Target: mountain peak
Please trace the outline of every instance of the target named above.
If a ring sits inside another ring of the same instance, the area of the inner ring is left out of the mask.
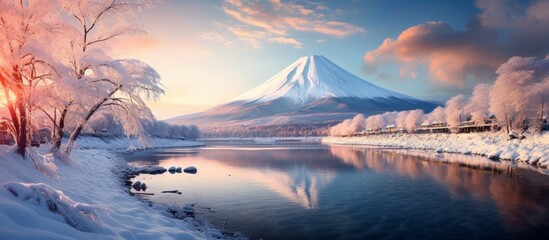
[[[346,97],[355,98],[385,98],[394,97],[404,99],[412,99],[411,97],[388,90],[377,86],[354,75],[340,67],[322,55],[311,55],[301,57],[289,66],[258,86],[232,100],[235,101],[254,101],[263,102],[283,98],[288,99],[295,103],[307,103],[318,99],[331,97],[340,98]]]
[[[309,62],[326,61],[330,61],[327,58],[322,55],[309,55],[307,56],[303,56],[301,57],[295,62],[294,63],[298,62],[304,64],[308,63]]]
[[[316,59],[325,59],[327,58],[322,55],[318,55],[312,54],[314,55],[309,55],[300,57],[299,59],[312,60],[314,61]]]

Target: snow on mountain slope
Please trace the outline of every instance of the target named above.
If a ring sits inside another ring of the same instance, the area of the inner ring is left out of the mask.
[[[346,71],[323,56],[314,55],[302,57],[277,74],[258,86],[226,103],[211,108],[202,112],[176,117],[166,121],[172,124],[196,124],[205,132],[212,128],[227,128],[236,126],[243,127],[281,125],[311,123],[322,123],[338,121],[348,118],[360,113],[365,115],[378,114],[388,111],[396,111],[416,109],[421,109],[427,112],[435,108],[438,104],[421,100],[380,87],[366,81]]]
[[[368,82],[354,75],[338,66],[323,56],[319,55],[303,56],[280,72],[262,84],[239,96],[231,101],[258,101],[263,102],[272,100],[283,97],[293,100],[296,103],[307,103],[314,100],[323,98],[332,97],[340,98],[344,97],[361,98],[385,98],[394,97],[402,99],[412,99],[411,97],[382,88]]]

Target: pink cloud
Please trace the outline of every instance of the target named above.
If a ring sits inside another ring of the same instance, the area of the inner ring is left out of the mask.
[[[292,2],[282,2],[279,0],[261,1],[245,0],[226,0],[222,8],[225,14],[243,24],[249,28],[254,28],[265,32],[267,36],[262,40],[297,46],[301,46],[301,42],[294,38],[288,37],[293,31],[312,32],[341,38],[356,34],[366,32],[363,28],[356,26],[352,24],[327,18],[325,12],[329,10],[323,4],[317,3],[309,3],[299,4]]]
[[[248,11],[252,12],[246,8],[242,11],[238,11],[230,9],[224,7],[223,9],[226,14],[243,23],[253,26],[261,28],[270,32],[274,34],[282,35],[286,35],[286,27],[279,24],[268,23],[274,21],[270,16],[260,17],[250,17]]]
[[[385,39],[376,49],[365,53],[363,60],[366,72],[373,75],[379,75],[377,72],[381,63],[394,62],[404,65],[400,68],[400,76],[417,77],[417,72],[409,69],[409,65],[425,66],[435,87],[446,90],[459,88],[469,90],[479,82],[495,81],[495,70],[511,56],[545,56],[549,51],[549,31],[544,30],[549,23],[549,1],[535,1],[530,5],[523,6],[520,2],[514,3],[507,1],[496,1],[478,0],[477,5],[483,12],[471,20],[463,30],[458,30],[443,22],[430,22],[410,27],[402,32],[396,39],[390,38]],[[502,31],[506,32],[505,36],[501,35]]]
[[[302,47],[302,43],[297,40],[298,39],[293,38],[277,37],[273,37],[275,38],[271,38],[267,39],[271,42],[274,42],[284,44],[294,45],[296,48],[300,48]]]
[[[464,86],[464,81],[467,77],[467,70],[479,66],[491,68],[495,70],[506,58],[496,53],[498,51],[489,45],[490,42],[485,40],[490,38],[490,34],[484,34],[481,29],[475,29],[474,25],[464,31],[455,30],[447,24],[442,22],[430,22],[411,27],[401,33],[396,40],[389,38],[384,41],[378,48],[365,54],[364,58],[365,64],[375,64],[380,61],[393,60],[407,64],[417,63],[427,65],[432,79],[437,82],[448,85]],[[401,73],[407,72],[407,69],[401,69]]]
[[[403,78],[410,78],[414,79],[417,78],[417,71],[416,67],[412,64],[405,64],[404,66],[400,67],[400,77]]]
[[[256,49],[262,47],[261,40],[262,39],[266,36],[266,33],[262,31],[254,30],[249,30],[245,28],[238,26],[234,26],[236,27],[228,27],[228,30],[238,38],[248,43],[251,47]]]

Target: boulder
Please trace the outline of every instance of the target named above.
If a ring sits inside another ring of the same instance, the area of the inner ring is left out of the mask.
[[[137,191],[140,191],[141,189],[142,183],[139,181],[135,181],[137,182],[133,183],[132,188]]]
[[[197,168],[193,166],[190,166],[186,168],[183,170],[186,174],[187,173],[196,174],[197,172]]]

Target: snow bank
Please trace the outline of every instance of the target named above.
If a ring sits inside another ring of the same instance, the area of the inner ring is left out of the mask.
[[[152,208],[138,199],[130,196],[122,186],[122,169],[127,169],[127,163],[112,151],[99,149],[109,145],[109,149],[123,149],[127,147],[115,140],[108,144],[99,139],[83,138],[79,148],[73,151],[71,157],[73,161],[69,165],[54,159],[58,174],[57,178],[50,178],[38,171],[32,161],[23,159],[10,152],[10,147],[0,145],[0,239],[208,239],[220,237],[217,232],[205,226],[198,226],[177,219],[161,208]],[[37,155],[44,156],[48,146],[37,148]],[[177,141],[169,141],[170,144],[179,144],[193,145],[189,142]],[[91,149],[82,149],[84,145]]]
[[[78,138],[75,148],[80,149],[94,149],[117,150],[132,150],[144,149],[149,148],[154,146],[159,147],[182,147],[201,146],[204,144],[199,141],[195,141],[175,139],[159,138],[150,138],[150,144],[146,144],[140,143],[137,139],[121,138],[102,138],[87,136]]]
[[[546,168],[549,168],[549,132],[539,135],[532,135],[522,140],[517,139],[513,140],[507,140],[508,136],[504,133],[500,132],[496,133],[488,132],[483,133],[455,134],[393,134],[371,135],[359,137],[326,137],[321,141],[327,144],[350,145],[364,145],[384,147],[409,148],[418,149],[436,150],[438,152],[460,153],[467,154],[476,154],[486,156],[492,159],[512,160],[513,161],[522,162]]]
[[[45,184],[41,183],[29,184],[13,182],[5,183],[4,185],[14,196],[22,201],[44,208],[63,217],[69,225],[81,231],[94,232],[99,230],[99,222],[95,211],[95,207],[91,205],[75,202],[60,191],[56,190]]]

